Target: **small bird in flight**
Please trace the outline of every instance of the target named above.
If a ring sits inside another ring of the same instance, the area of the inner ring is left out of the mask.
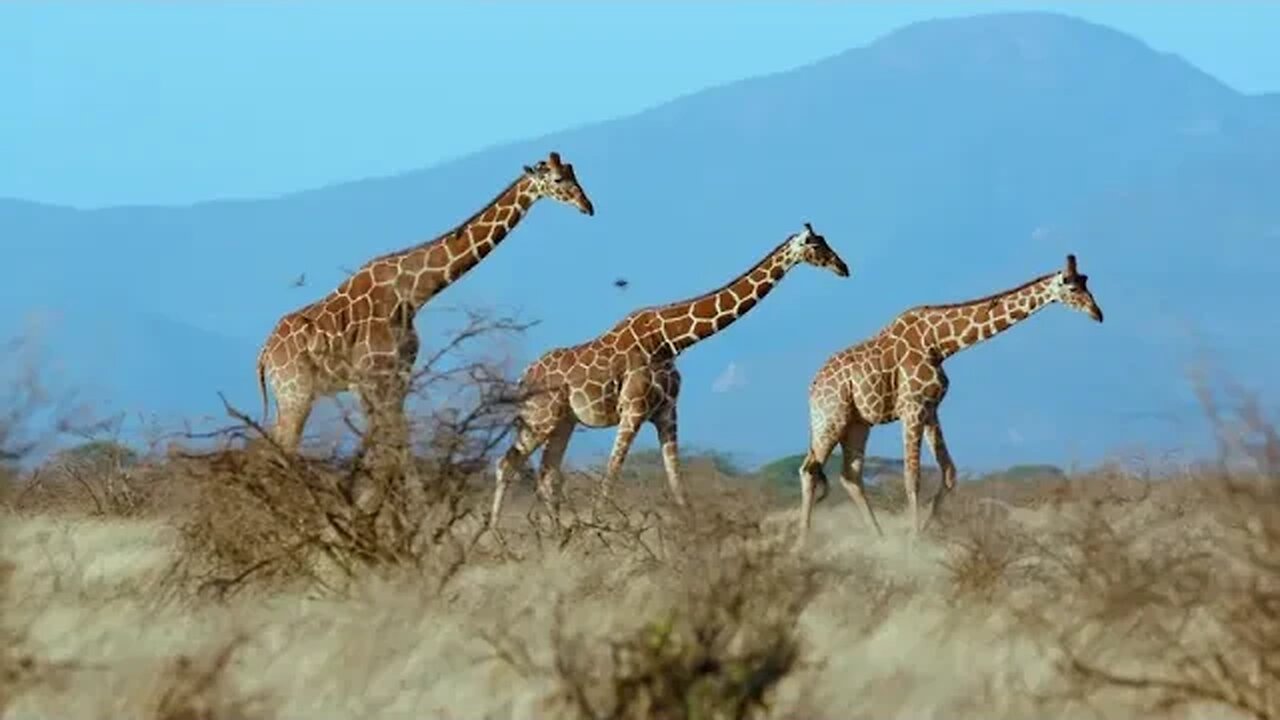
[[[297,277],[292,283],[292,287],[300,287],[304,286],[305,282],[305,272]]]
[[[628,287],[629,281],[624,278],[618,278],[613,281],[614,286],[620,289],[624,289]]]

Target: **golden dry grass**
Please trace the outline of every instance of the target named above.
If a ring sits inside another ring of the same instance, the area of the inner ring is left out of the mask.
[[[1113,469],[1045,480],[963,483],[923,539],[907,537],[900,486],[890,483],[872,493],[887,536],[876,539],[839,491],[818,507],[805,551],[791,552],[797,503],[754,479],[720,477],[712,464],[690,464],[685,479],[694,510],[680,513],[669,504],[660,471],[631,469],[611,503],[595,504],[593,478],[574,473],[560,518],[548,517],[525,483],[510,501],[500,532],[483,532],[492,485],[483,472],[508,427],[513,394],[497,368],[465,362],[430,376],[430,396],[442,398],[412,459],[392,447],[344,461],[288,458],[258,439],[241,448],[141,459],[100,452],[63,457],[58,465],[0,481],[0,716],[8,718],[203,720],[272,720],[278,718],[588,718],[702,720],[725,718],[1280,718],[1280,435],[1246,404],[1234,425],[1215,413],[1224,442],[1250,463],[1214,469],[1133,475]],[[0,459],[17,457],[29,446],[0,414]],[[478,404],[474,412],[443,390],[455,378]]]
[[[427,504],[452,510],[413,516],[426,529],[411,542],[385,527],[354,539],[331,533],[317,517],[325,503],[294,482],[328,482],[338,471],[281,469],[245,454],[197,461],[165,460],[136,476],[147,504],[112,514],[87,493],[30,492],[3,514],[4,585],[0,701],[8,717],[213,719],[292,718],[772,717],[777,718],[1280,717],[1280,587],[1280,495],[1273,478],[1206,475],[1137,480],[1104,474],[1021,488],[962,486],[926,538],[911,546],[900,515],[888,515],[884,540],[873,539],[847,503],[825,502],[815,515],[814,537],[802,557],[788,552],[794,507],[747,481],[690,476],[696,516],[682,520],[664,499],[660,477],[631,478],[612,509],[588,511],[588,480],[573,482],[563,523],[556,528],[524,492],[511,504],[501,538],[477,533],[490,488],[481,481]]]

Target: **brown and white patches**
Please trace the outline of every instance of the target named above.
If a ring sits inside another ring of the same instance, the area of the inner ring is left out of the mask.
[[[955,465],[945,444],[938,412],[950,385],[942,366],[945,358],[994,336],[1028,318],[1052,302],[1062,302],[1099,320],[1102,314],[1076,270],[1074,257],[1069,255],[1066,270],[1041,276],[1010,290],[963,303],[913,307],[898,315],[873,337],[831,355],[815,375],[809,387],[810,438],[808,451],[801,467],[802,498],[797,546],[802,545],[809,527],[813,505],[824,496],[827,482],[822,469],[839,438],[861,438],[843,449],[861,456],[871,426],[902,421],[906,491],[912,527],[917,534],[922,528],[917,499],[921,440],[929,443],[943,473],[943,483],[930,502],[928,521],[944,496],[955,484]],[[861,466],[846,466],[843,481],[868,522],[879,532],[879,525],[861,493]]]
[[[484,207],[455,228],[426,243],[369,260],[325,298],[281,318],[264,343],[258,359],[265,415],[268,385],[277,400],[277,419],[272,431],[278,443],[288,450],[296,449],[315,398],[359,387],[385,394],[385,377],[409,377],[420,346],[413,324],[414,316],[426,303],[486,257],[511,232],[537,200],[546,196],[588,211],[590,202],[569,167],[555,155],[554,170],[545,162],[521,175]],[[401,413],[407,385],[397,391]]]
[[[607,491],[628,451],[636,430],[646,422],[654,426],[660,437],[669,483],[677,503],[683,502],[676,451],[677,443],[676,408],[681,379],[673,363],[680,352],[727,327],[755,306],[793,267],[803,262],[825,267],[844,268],[843,262],[807,224],[803,232],[791,236],[745,272],[721,288],[689,300],[633,311],[603,334],[581,346],[553,349],[534,362],[527,374],[559,390],[526,398],[518,412],[519,437],[499,463],[490,522],[497,523],[507,488],[532,453],[549,441],[554,431],[567,423],[595,427],[618,426],[615,442],[602,485]],[[540,476],[557,478],[562,447],[549,458],[544,450]]]

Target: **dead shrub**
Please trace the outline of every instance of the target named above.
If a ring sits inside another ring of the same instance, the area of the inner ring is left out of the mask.
[[[5,362],[0,365],[0,383],[4,387],[0,402],[0,496],[8,508],[15,509],[21,504],[24,494],[32,487],[30,473],[22,467],[45,451],[55,447],[62,436],[91,437],[110,427],[112,423],[94,419],[88,408],[69,391],[55,396],[39,379],[43,364],[38,357],[33,343],[27,338],[16,338],[0,343],[0,356]]]
[[[25,340],[17,339],[4,343],[0,350],[6,361],[5,371],[17,370],[16,376],[3,378],[12,381],[0,403],[0,483],[3,487],[7,508],[0,512],[0,523],[6,522],[21,490],[18,481],[23,474],[19,469],[45,442],[67,432],[88,432],[96,424],[85,419],[84,408],[72,402],[70,395],[54,398],[38,380],[39,363],[29,357],[22,363]],[[15,623],[8,610],[15,589],[12,580],[16,567],[8,557],[0,557],[0,715],[4,714],[17,698],[39,687],[52,687],[57,691],[70,672],[78,668],[75,662],[50,662],[33,646],[26,627]]]
[[[162,679],[163,683],[149,714],[156,720],[264,720],[275,715],[271,700],[265,695],[249,695],[241,692],[229,673],[235,653],[244,643],[244,638],[238,637],[224,643],[214,651],[202,657],[194,658],[184,655],[173,659],[165,670]]]
[[[558,596],[551,635],[552,661],[541,664],[530,649],[511,633],[486,627],[478,633],[491,649],[491,657],[524,677],[550,677],[555,688],[542,707],[547,716],[591,718],[748,718],[767,710],[774,687],[801,667],[802,646],[797,621],[831,571],[793,554],[783,534],[764,531],[771,500],[766,488],[703,477],[688,488],[689,507],[683,511],[671,505],[660,476],[645,484],[640,476],[618,485],[610,501],[596,506],[590,500],[599,478],[588,478],[584,487],[567,487],[560,522],[534,522],[541,503],[530,501],[530,528],[510,533],[507,542],[585,557],[604,553],[617,561],[607,565],[616,593],[618,574],[642,574],[665,589],[659,609],[639,623],[626,622],[615,631],[574,629],[572,608],[610,590],[587,577],[576,588]]]
[[[423,414],[415,419],[416,455],[348,419],[348,426],[360,436],[360,450],[353,456],[343,456],[335,449],[325,458],[284,453],[250,417],[228,405],[226,409],[236,424],[215,434],[222,446],[207,452],[175,451],[171,469],[200,490],[195,509],[183,522],[186,575],[196,579],[199,586],[222,598],[253,581],[300,580],[321,589],[335,590],[364,571],[410,567],[443,586],[465,565],[482,533],[481,493],[468,485],[508,431],[515,394],[496,362],[452,358],[461,344],[490,334],[513,332],[521,328],[510,322],[471,314],[467,324],[415,375],[411,403],[425,387],[432,394],[418,405]]]
[[[1059,598],[1077,597],[1088,601],[1072,603],[1066,627],[1057,626],[1067,688],[1082,698],[1102,692],[1131,691],[1145,698],[1156,710],[1167,711],[1175,706],[1212,705],[1230,713],[1261,719],[1280,718],[1280,438],[1251,403],[1244,403],[1235,415],[1239,422],[1228,423],[1209,405],[1220,433],[1233,435],[1234,441],[1224,440],[1224,458],[1218,475],[1203,480],[1213,484],[1212,492],[1199,494],[1203,513],[1215,522],[1212,534],[1181,537],[1176,532],[1144,545],[1136,541],[1143,534],[1135,529],[1120,530],[1099,518],[1102,512],[1078,528],[1086,531],[1071,541],[1074,553],[1059,553],[1060,566],[1065,570],[1056,589]],[[1245,449],[1252,468],[1241,470],[1241,463],[1228,460],[1225,446]]]
[[[799,563],[781,543],[748,551],[698,553],[672,569],[677,601],[659,616],[606,641],[603,653],[598,641],[567,632],[561,608],[553,632],[557,691],[550,703],[575,718],[749,718],[767,710],[771,691],[799,666],[802,650],[797,627],[798,617],[817,592],[819,569]]]
[[[951,549],[943,563],[948,575],[954,601],[992,601],[1001,590],[1024,584],[1031,580],[1032,568],[1028,563],[1034,547],[1034,540],[1012,520],[987,505],[982,513],[972,512],[961,522],[952,521],[948,526]]]
[[[145,467],[143,460],[132,448],[107,440],[92,440],[59,452],[33,470],[16,492],[11,506],[20,512],[69,513],[103,517],[139,517],[151,506],[152,485],[144,481]]]

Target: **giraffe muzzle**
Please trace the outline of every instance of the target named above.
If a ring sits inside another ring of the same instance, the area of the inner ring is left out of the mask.
[[[1089,316],[1094,320],[1099,323],[1103,323],[1103,313],[1100,308],[1095,306],[1090,309]]]
[[[594,207],[592,202],[588,199],[584,197],[579,205],[581,212],[588,216],[594,216]]]

